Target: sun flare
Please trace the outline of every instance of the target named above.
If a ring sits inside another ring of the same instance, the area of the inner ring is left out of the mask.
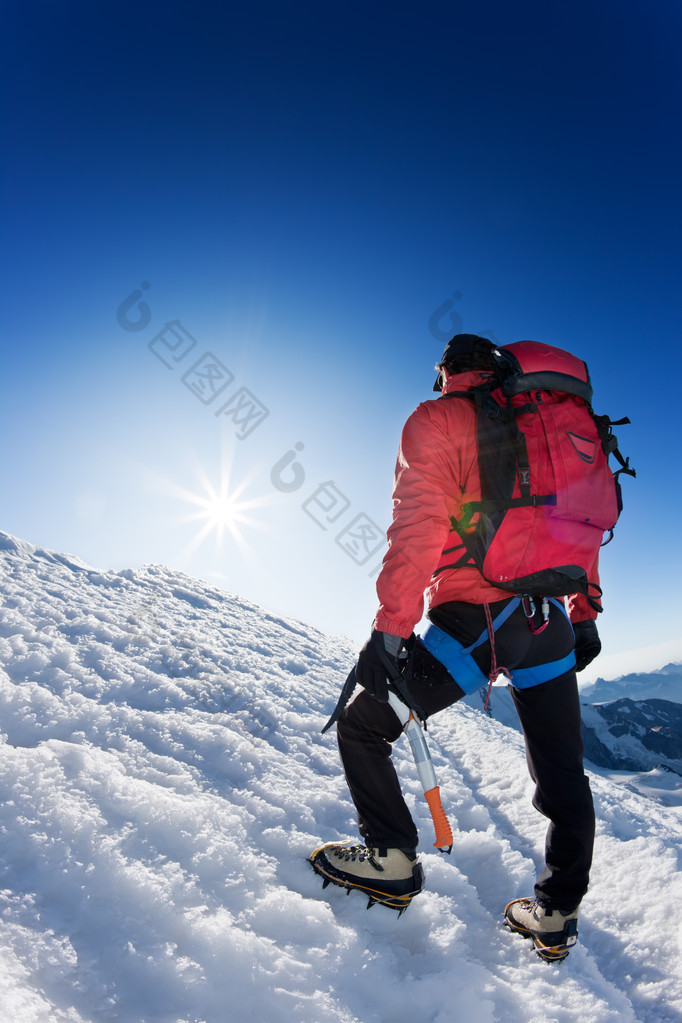
[[[253,473],[237,482],[233,478],[231,460],[223,459],[217,479],[210,477],[197,459],[192,468],[198,485],[191,489],[166,479],[159,481],[163,490],[177,500],[191,506],[192,510],[180,515],[176,520],[180,524],[196,523],[197,529],[182,550],[182,556],[189,559],[204,542],[212,540],[217,554],[222,555],[228,540],[235,544],[245,559],[254,557],[254,553],[245,536],[248,531],[267,529],[262,517],[255,514],[257,510],[273,503],[275,496],[248,497],[247,493],[253,482]]]

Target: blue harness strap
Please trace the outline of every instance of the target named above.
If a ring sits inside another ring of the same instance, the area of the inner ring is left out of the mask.
[[[569,654],[558,660],[531,667],[514,669],[512,673],[512,686],[519,689],[528,689],[558,677],[576,666],[575,654],[573,649]]]
[[[488,680],[469,653],[458,641],[433,624],[429,624],[425,631],[420,637],[421,642],[432,655],[442,664],[464,692],[468,694],[475,692],[483,685],[487,685]]]
[[[514,612],[521,604],[521,597],[514,597],[509,602],[502,610],[492,622],[492,631],[495,633]],[[482,632],[478,639],[469,648],[463,648],[464,653],[469,654],[473,650],[487,641],[489,637],[487,627]]]
[[[476,691],[483,685],[488,685],[488,678],[478,666],[471,655],[472,651],[483,644],[489,638],[486,627],[475,642],[466,648],[457,639],[430,623],[420,638],[423,645],[446,669],[465,693],[470,694]],[[519,689],[527,689],[551,680],[566,672],[575,666],[575,655],[573,650],[564,657],[558,660],[530,667],[512,669],[512,686]],[[502,610],[493,621],[493,632],[497,631],[521,604],[521,597],[514,597]],[[556,606],[568,618],[565,608],[562,602],[552,598],[550,602]]]

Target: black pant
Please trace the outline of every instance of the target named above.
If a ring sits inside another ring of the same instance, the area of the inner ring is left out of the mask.
[[[594,809],[588,780],[584,774],[579,699],[575,672],[571,670],[548,682],[526,689],[510,688],[524,734],[529,772],[536,786],[533,805],[550,820],[545,847],[546,865],[535,886],[536,897],[551,906],[571,910],[581,899],[587,889],[594,837]],[[339,749],[348,785],[357,810],[359,831],[368,846],[414,849],[418,843],[417,830],[404,800],[391,758],[391,744],[401,736],[401,726],[391,708],[361,691],[342,713],[337,726]],[[572,649],[573,633],[565,616],[553,606],[546,630],[534,635],[521,608],[514,612],[495,634],[497,663],[509,669],[535,666],[560,659]],[[442,665],[418,642],[409,686],[413,697],[429,716],[455,703],[465,694]],[[435,624],[467,646],[474,642],[485,628],[485,612],[481,605],[452,602],[433,609],[429,616]],[[486,675],[490,668],[490,645],[487,640],[472,655]],[[506,605],[506,600],[490,606],[493,617]]]

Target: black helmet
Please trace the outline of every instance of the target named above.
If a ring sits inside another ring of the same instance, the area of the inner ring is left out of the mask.
[[[442,358],[435,368],[439,370],[445,365],[455,362],[460,359],[465,359],[479,354],[489,356],[495,347],[492,341],[484,337],[473,334],[455,334],[446,346]],[[437,392],[441,392],[443,384],[442,375],[440,371],[432,389]]]

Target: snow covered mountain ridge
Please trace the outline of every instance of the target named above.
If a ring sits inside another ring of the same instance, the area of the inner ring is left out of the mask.
[[[604,768],[615,773],[611,777],[669,805],[682,807],[682,706],[679,702],[657,699],[632,699],[622,694],[628,691],[626,677],[620,697],[608,703],[589,703],[581,699],[585,756],[589,767]],[[493,718],[518,731],[521,727],[510,695],[506,687],[494,689],[488,711]],[[481,710],[481,695],[475,694],[465,699],[470,706]]]
[[[581,698],[591,703],[605,703],[625,697],[636,700],[647,700],[654,699],[682,703],[682,665],[678,663],[671,663],[656,671],[644,673],[632,673],[610,680],[599,678],[593,683],[581,688]]]
[[[532,808],[521,736],[469,706],[458,705],[429,723],[429,742],[456,840],[452,858],[435,852],[429,816],[405,742],[395,744],[396,762],[420,829],[427,888],[402,919],[380,907],[367,914],[363,898],[322,887],[304,859],[318,841],[355,835],[353,812],[339,766],[333,734],[319,734],[355,654],[352,645],[160,566],[114,573],[94,571],[80,561],[0,534],[0,967],[0,1015],[11,1021],[124,1021],[128,1023],[217,1023],[271,1019],[291,1023],[445,1023],[457,1012],[474,1023],[663,1023],[682,1015],[682,935],[677,910],[682,894],[678,857],[682,828],[679,811],[617,783],[598,769],[590,773],[599,820],[593,879],[581,916],[579,944],[562,968],[548,968],[500,924],[504,902],[530,891],[543,851],[545,823]]]

